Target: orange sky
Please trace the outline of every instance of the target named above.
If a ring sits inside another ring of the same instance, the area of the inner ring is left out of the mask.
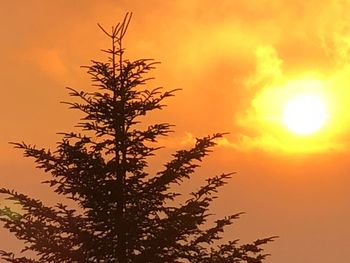
[[[279,239],[266,248],[272,255],[267,262],[275,263],[350,262],[349,248],[350,242],[350,216],[349,205],[350,191],[349,150],[350,112],[347,108],[350,102],[350,1],[332,0],[287,1],[277,0],[231,0],[211,1],[207,0],[147,1],[126,0],[80,1],[25,1],[2,1],[0,11],[1,40],[0,45],[1,130],[0,135],[0,184],[53,202],[56,198],[39,183],[43,178],[42,173],[34,169],[31,161],[22,158],[20,153],[6,143],[10,141],[23,141],[42,146],[54,146],[58,138],[55,132],[70,131],[80,116],[59,102],[68,98],[65,86],[81,89],[89,89],[89,78],[79,66],[88,64],[90,59],[103,58],[98,49],[108,48],[108,42],[96,25],[97,21],[108,28],[120,20],[128,10],[134,13],[126,43],[129,58],[155,58],[163,63],[152,73],[156,78],[154,85],[162,85],[167,89],[182,88],[176,97],[170,99],[164,112],[153,114],[153,120],[167,121],[176,124],[175,133],[161,143],[169,148],[153,162],[160,168],[169,153],[181,144],[185,147],[195,138],[216,132],[231,132],[203,165],[194,181],[199,182],[210,175],[233,171],[239,172],[222,191],[214,209],[218,216],[243,211],[247,212],[226,235],[234,235],[246,241],[271,235],[280,235]],[[324,94],[332,105],[330,126],[318,135],[306,137],[294,136],[275,123],[266,122],[267,117],[279,110],[275,106],[283,100],[281,90],[288,90],[292,84],[305,79],[325,82]],[[18,248],[18,242],[1,231],[0,249]]]

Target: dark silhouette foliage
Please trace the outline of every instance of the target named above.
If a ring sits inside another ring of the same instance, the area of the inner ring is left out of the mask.
[[[43,149],[24,143],[14,143],[15,147],[24,151],[24,156],[34,158],[37,167],[52,175],[51,180],[45,182],[57,193],[73,200],[79,205],[79,209],[70,209],[64,204],[60,203],[53,207],[46,206],[41,201],[9,189],[0,188],[0,193],[7,195],[8,199],[20,204],[23,212],[17,213],[6,207],[0,210],[0,220],[7,229],[26,244],[20,257],[9,252],[1,251],[0,258],[7,262],[58,262],[116,262],[120,263],[175,262],[210,263],[235,262],[260,263],[266,258],[261,247],[274,237],[257,240],[249,244],[239,245],[237,239],[226,243],[219,242],[225,227],[233,223],[240,215],[234,214],[218,220],[212,226],[208,226],[209,206],[215,197],[219,187],[223,186],[230,177],[230,174],[224,174],[208,179],[204,185],[189,195],[187,201],[183,203],[176,201],[181,194],[172,190],[174,184],[180,184],[191,176],[202,160],[223,134],[217,134],[199,139],[191,149],[177,151],[161,171],[153,175],[146,172],[148,158],[154,154],[158,147],[152,146],[159,136],[166,136],[171,130],[171,125],[167,123],[158,123],[141,130],[139,123],[142,117],[153,111],[164,107],[163,100],[174,95],[174,90],[164,92],[161,88],[147,89],[145,85],[149,79],[144,76],[158,64],[150,59],[129,60],[124,58],[123,40],[132,15],[127,14],[123,22],[112,28],[110,33],[100,27],[112,42],[111,48],[103,51],[108,54],[107,62],[92,61],[92,65],[85,68],[97,88],[95,92],[88,92],[69,89],[71,97],[78,98],[80,102],[68,102],[69,107],[83,112],[84,116],[79,124],[82,133],[71,132],[62,134],[62,139],[54,151]],[[32,251],[37,257],[30,258],[26,255],[26,251]]]

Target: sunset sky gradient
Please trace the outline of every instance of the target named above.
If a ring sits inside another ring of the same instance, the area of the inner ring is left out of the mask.
[[[125,45],[129,59],[153,58],[161,63],[153,73],[154,81],[150,82],[150,87],[162,85],[166,89],[183,89],[168,101],[168,108],[145,119],[147,123],[158,121],[176,124],[172,135],[158,142],[167,148],[152,160],[151,171],[158,171],[176,149],[190,146],[196,138],[217,132],[229,132],[182,191],[190,191],[191,187],[209,176],[232,171],[238,172],[223,190],[212,208],[217,217],[241,211],[247,212],[225,233],[226,237],[236,237],[244,241],[276,235],[281,237],[266,248],[271,255],[266,263],[350,263],[350,190],[350,4],[349,0],[297,0],[293,1],[273,0],[229,0],[211,1],[207,0],[147,1],[126,0],[76,1],[13,0],[1,2],[0,15],[1,38],[0,47],[1,128],[0,137],[0,187],[8,187],[45,200],[50,204],[62,200],[40,183],[47,177],[10,145],[9,141],[24,141],[42,147],[54,147],[60,136],[56,132],[71,131],[81,115],[59,102],[70,100],[65,86],[91,91],[90,78],[80,66],[89,64],[90,59],[105,59],[100,49],[110,47],[108,41],[98,28],[97,22],[108,29],[122,19],[126,12],[134,12]],[[283,108],[289,99],[301,93],[310,93],[319,95],[326,103],[328,116],[324,126],[314,134],[302,136],[289,131],[282,121]],[[0,228],[0,249],[18,249],[20,243]]]

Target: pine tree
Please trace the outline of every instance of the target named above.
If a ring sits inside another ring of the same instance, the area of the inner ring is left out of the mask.
[[[222,243],[222,233],[225,227],[233,223],[240,215],[234,214],[218,220],[212,226],[208,226],[209,206],[215,197],[219,187],[226,183],[231,174],[224,174],[208,179],[204,185],[189,195],[186,202],[180,203],[178,197],[184,195],[173,190],[174,186],[189,178],[215,144],[215,140],[224,135],[219,133],[199,139],[191,149],[177,151],[161,171],[153,175],[146,172],[148,161],[158,148],[155,143],[159,137],[168,135],[172,126],[167,123],[158,123],[142,129],[140,124],[141,118],[153,111],[164,107],[163,100],[174,95],[175,90],[164,92],[161,88],[147,89],[145,85],[149,79],[146,75],[157,63],[149,59],[129,60],[124,58],[123,40],[132,15],[128,13],[122,21],[109,32],[99,26],[112,42],[111,48],[103,51],[108,54],[107,62],[92,61],[91,65],[86,68],[96,89],[95,93],[70,89],[70,96],[77,97],[79,102],[68,102],[70,108],[80,110],[84,115],[79,124],[81,133],[74,132],[62,133],[62,138],[54,152],[44,148],[40,149],[25,143],[14,143],[15,147],[24,151],[24,156],[34,158],[37,167],[50,174],[52,179],[44,181],[57,193],[75,201],[79,208],[73,209],[62,203],[53,207],[47,206],[39,200],[6,188],[0,189],[0,193],[7,195],[7,199],[20,203],[23,212],[17,213],[6,207],[0,210],[0,218],[5,228],[14,233],[17,238],[26,243],[20,258],[10,252],[0,251],[0,257],[7,262],[109,262],[128,263],[183,262],[204,263],[239,262],[260,263],[267,257],[260,246],[273,240],[273,237],[257,240],[249,244],[239,245],[237,240]],[[38,255],[33,259],[26,256],[26,250]]]

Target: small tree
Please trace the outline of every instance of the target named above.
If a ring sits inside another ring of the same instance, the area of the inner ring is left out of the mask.
[[[34,157],[37,167],[52,175],[52,179],[45,182],[57,193],[73,200],[79,205],[80,209],[70,209],[61,202],[54,207],[45,206],[41,201],[5,188],[0,189],[0,193],[6,194],[8,199],[17,202],[21,205],[23,212],[17,213],[6,207],[0,210],[0,219],[6,228],[15,234],[17,238],[26,242],[22,252],[31,251],[37,255],[34,260],[25,256],[17,257],[12,253],[0,251],[1,258],[8,262],[116,262],[120,263],[139,262],[192,262],[196,263],[235,262],[261,263],[266,257],[262,252],[261,246],[274,238],[265,238],[246,245],[238,245],[237,239],[224,244],[213,245],[221,239],[220,233],[240,215],[234,214],[216,221],[212,227],[207,228],[208,209],[219,187],[225,184],[231,174],[223,174],[207,180],[206,184],[191,194],[186,202],[180,204],[176,200],[181,193],[174,192],[172,185],[179,184],[193,173],[215,142],[223,134],[217,134],[199,139],[191,149],[177,151],[161,171],[153,175],[146,173],[147,160],[159,148],[152,146],[159,136],[167,135],[170,131],[171,125],[167,123],[160,123],[148,126],[145,130],[139,127],[140,118],[152,111],[164,107],[163,100],[173,95],[175,90],[163,92],[160,88],[150,90],[142,87],[149,80],[144,76],[157,64],[153,60],[145,59],[130,61],[124,58],[123,40],[132,15],[127,14],[123,22],[112,28],[110,33],[100,27],[112,42],[111,49],[103,50],[109,55],[108,62],[92,61],[92,65],[86,68],[98,90],[94,92],[77,91],[69,88],[71,96],[80,98],[80,102],[68,103],[71,108],[79,110],[85,114],[78,125],[83,133],[70,132],[62,134],[62,138],[54,152],[23,143],[14,143],[15,147],[24,150],[24,157]]]

